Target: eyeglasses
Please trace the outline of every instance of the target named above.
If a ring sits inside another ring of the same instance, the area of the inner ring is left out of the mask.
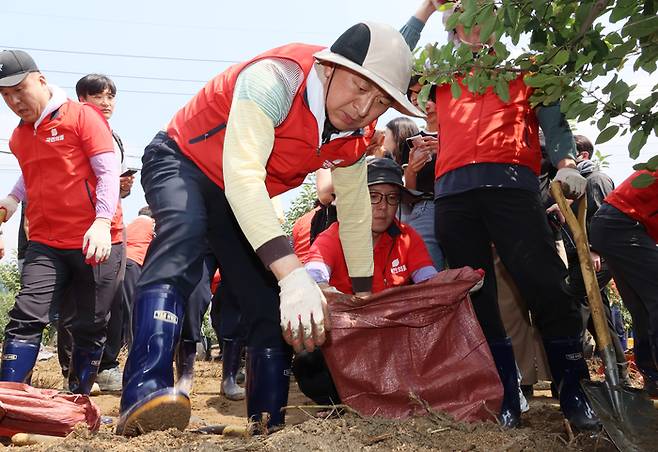
[[[370,201],[372,205],[376,205],[381,203],[384,198],[386,199],[386,203],[390,206],[399,206],[401,199],[401,195],[398,193],[391,193],[385,194],[377,192],[370,192]]]

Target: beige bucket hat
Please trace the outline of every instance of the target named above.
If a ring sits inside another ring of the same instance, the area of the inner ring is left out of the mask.
[[[424,113],[412,104],[407,97],[407,92],[412,72],[412,54],[402,35],[390,25],[372,22],[362,22],[351,27],[340,36],[330,48],[322,50],[314,55],[317,60],[336,64],[347,68],[363,76],[378,86],[395,100],[394,108],[404,114],[419,117],[425,117]]]

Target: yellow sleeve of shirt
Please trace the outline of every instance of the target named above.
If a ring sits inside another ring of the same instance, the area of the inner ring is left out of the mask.
[[[374,268],[372,238],[372,213],[367,182],[367,166],[363,157],[356,163],[346,168],[337,168],[332,172],[339,228],[339,233],[348,270],[355,292],[371,291]]]
[[[274,144],[274,123],[253,100],[235,98],[232,104],[227,126],[223,151],[223,171],[226,197],[237,220],[244,234],[263,262],[267,266],[279,258],[294,253],[282,229],[265,185],[266,172],[265,168]]]

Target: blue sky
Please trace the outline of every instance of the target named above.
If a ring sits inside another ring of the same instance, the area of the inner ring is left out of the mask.
[[[34,0],[29,2],[1,2],[0,11],[4,24],[0,29],[0,49],[24,48],[32,55],[49,82],[63,87],[72,98],[76,81],[87,73],[98,72],[110,75],[118,87],[117,106],[110,125],[121,135],[127,148],[129,166],[141,166],[139,159],[144,147],[158,130],[165,126],[174,113],[209,79],[233,63],[245,60],[267,49],[291,42],[303,42],[329,46],[341,32],[360,20],[382,21],[399,28],[417,8],[419,1],[372,0],[316,2],[285,0],[266,2],[186,1],[137,1],[115,0],[106,2],[70,0],[59,2]],[[8,193],[20,173],[14,156],[8,154],[7,139],[18,120],[4,104],[0,102],[0,197]],[[618,184],[631,172],[632,161],[627,157],[627,137],[611,141],[600,148],[604,154],[612,154],[610,173]],[[130,221],[145,203],[138,179],[132,193],[123,203],[125,220]],[[428,23],[419,43],[446,41],[439,13],[435,14]],[[15,248],[18,217],[2,226],[7,250]],[[623,75],[628,84],[638,83],[640,92],[646,94],[651,88],[649,75],[629,73]],[[595,139],[597,133],[590,125],[578,125],[578,131]],[[651,155],[658,140],[652,136],[642,155]],[[380,122],[380,127],[399,114],[390,110]],[[296,193],[283,197],[284,209]]]

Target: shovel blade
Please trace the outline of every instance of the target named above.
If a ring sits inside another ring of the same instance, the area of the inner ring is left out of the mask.
[[[606,432],[613,443],[620,451],[646,452],[658,450],[658,412],[653,403],[643,391],[639,390],[620,387],[611,387],[601,382],[582,382],[582,386],[595,412],[599,417]]]

